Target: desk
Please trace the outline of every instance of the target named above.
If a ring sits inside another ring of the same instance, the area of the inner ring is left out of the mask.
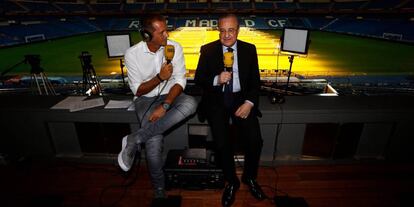
[[[334,124],[337,128],[333,143],[337,141],[338,137],[346,141],[348,136],[344,130],[350,124],[356,124],[362,128],[357,137],[357,142],[353,154],[346,158],[353,159],[358,158],[404,160],[411,157],[411,148],[414,144],[412,137],[412,129],[414,125],[414,97],[405,96],[387,97],[330,97],[304,96],[300,97],[286,97],[286,102],[282,105],[271,105],[265,96],[260,98],[260,108],[264,116],[259,119],[264,143],[261,159],[262,162],[269,162],[273,160],[284,162],[310,161],[303,156],[305,137],[311,137],[309,124],[315,124],[323,130],[324,124]],[[84,158],[86,154],[81,150],[76,123],[92,123],[127,124],[132,131],[138,127],[135,113],[124,109],[106,109],[99,107],[71,113],[67,110],[53,110],[49,108],[65,98],[61,96],[0,96],[0,153],[2,153],[51,159],[58,157],[69,157]],[[165,154],[170,149],[182,149],[188,146],[188,128],[192,125],[202,125],[207,123],[200,123],[194,115],[183,124],[167,135],[165,139]],[[131,96],[105,96],[105,104],[110,100],[131,99]],[[109,156],[103,151],[100,155]],[[334,153],[331,158],[336,158]]]

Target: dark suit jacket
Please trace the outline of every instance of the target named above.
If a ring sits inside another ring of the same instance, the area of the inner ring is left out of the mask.
[[[200,120],[203,121],[207,114],[216,107],[224,107],[224,102],[223,97],[222,86],[213,86],[214,77],[220,74],[224,69],[222,43],[218,40],[201,47],[201,52],[195,76],[195,83],[203,89],[202,101],[200,102],[198,111]],[[254,103],[254,109],[250,112],[257,116],[261,116],[259,109],[258,111],[260,87],[260,79],[256,47],[252,44],[237,40],[237,52],[238,66],[242,100],[248,100]]]

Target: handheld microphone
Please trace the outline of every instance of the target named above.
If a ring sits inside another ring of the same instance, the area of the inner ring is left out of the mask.
[[[165,58],[167,62],[167,64],[171,63],[171,62],[173,58],[175,53],[175,49],[173,45],[166,45],[164,49],[164,52]]]
[[[225,52],[223,55],[223,59],[225,70],[228,72],[232,72],[232,68],[234,60],[234,54],[231,52]]]

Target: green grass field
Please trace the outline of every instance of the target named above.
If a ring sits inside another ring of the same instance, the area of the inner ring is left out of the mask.
[[[411,45],[345,35],[323,32],[311,31],[311,43],[309,49],[309,58],[316,57],[324,61],[324,67],[328,68],[333,71],[338,71],[348,74],[410,74],[414,72],[414,46]],[[77,36],[37,43],[0,49],[0,72],[4,71],[15,64],[23,60],[25,55],[30,54],[38,54],[41,58],[41,65],[48,75],[82,75],[82,70],[79,57],[82,51],[88,51],[92,56],[92,63],[98,75],[108,75],[112,72],[120,73],[119,60],[108,60],[105,47],[105,32]],[[24,74],[30,72],[30,66],[26,64],[21,64],[8,74]],[[139,42],[141,38],[137,32],[132,32],[131,35],[133,44]],[[276,36],[280,36],[280,31],[269,32]]]
[[[0,49],[0,56],[2,57],[0,63],[0,71],[3,71],[17,63],[23,60],[25,55],[30,54],[36,54],[40,55],[41,61],[41,66],[48,75],[82,75],[82,69],[79,57],[82,51],[88,51],[92,56],[92,63],[98,75],[108,75],[112,69],[116,69],[116,72],[120,72],[119,60],[109,60],[107,57],[107,52],[105,46],[105,33],[95,33],[42,42],[19,46]],[[9,73],[30,73],[30,65],[22,64]],[[141,39],[137,32],[131,33],[132,43],[138,43]]]

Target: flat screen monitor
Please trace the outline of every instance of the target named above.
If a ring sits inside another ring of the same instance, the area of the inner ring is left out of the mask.
[[[308,53],[309,33],[309,30],[306,29],[290,28],[285,27],[283,30],[281,47],[281,51],[293,53],[306,54]]]
[[[108,58],[116,58],[123,57],[126,51],[130,46],[131,48],[131,38],[129,33],[124,33],[126,34],[109,34],[105,35],[107,52]]]

